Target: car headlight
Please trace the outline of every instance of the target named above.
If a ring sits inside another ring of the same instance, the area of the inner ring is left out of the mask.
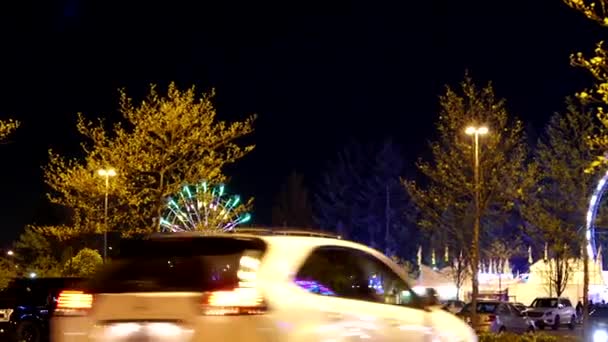
[[[546,311],[545,316],[549,316],[553,314],[552,313],[551,311],[548,312],[547,313]]]
[[[593,342],[607,342],[608,340],[608,333],[606,330],[602,329],[598,329],[593,332]]]

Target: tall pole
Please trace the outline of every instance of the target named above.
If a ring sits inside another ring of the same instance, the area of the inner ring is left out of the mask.
[[[103,247],[103,260],[104,264],[106,263],[107,259],[107,242],[108,220],[108,204],[109,182],[109,173],[106,173],[105,178],[105,188],[104,211],[104,224]]]
[[[478,275],[479,259],[479,246],[480,224],[481,214],[480,191],[481,193],[480,185],[481,181],[480,180],[481,176],[479,171],[480,167],[479,154],[480,149],[479,142],[479,136],[489,133],[487,127],[468,127],[465,134],[474,136],[474,190],[475,216],[473,228],[473,236],[471,256],[472,285],[471,314],[471,323],[474,330],[478,327],[477,303],[477,299],[479,291]]]
[[[472,324],[474,329],[478,327],[477,312],[478,282],[479,245],[480,215],[480,200],[479,195],[480,191],[479,186],[479,136],[478,132],[475,132],[474,137],[474,164],[475,210],[475,215],[473,231],[472,252]]]
[[[389,253],[389,241],[390,237],[389,233],[390,221],[390,203],[389,190],[389,186],[387,183],[386,188],[386,196],[385,217],[385,253],[390,256]]]
[[[583,328],[583,341],[587,340],[589,333],[588,329],[589,325],[588,323],[589,317],[589,298],[588,294],[589,290],[589,258],[590,244],[585,235],[584,235],[583,241],[584,245],[583,252],[583,302],[582,322]],[[587,233],[583,229],[583,234]]]
[[[111,168],[106,169],[101,169],[97,171],[98,175],[104,178],[105,182],[104,201],[104,221],[103,244],[103,261],[105,265],[107,258],[107,251],[108,247],[107,244],[107,233],[109,228],[108,225],[108,205],[109,183],[109,177],[116,176],[116,171]]]

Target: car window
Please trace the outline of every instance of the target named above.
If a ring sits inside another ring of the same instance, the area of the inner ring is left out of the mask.
[[[561,301],[564,306],[567,307],[572,307],[572,305],[570,301],[568,300],[570,299],[562,299]]]
[[[260,260],[266,246],[259,240],[242,240],[230,238],[207,237],[205,238],[169,238],[165,239],[133,241],[129,243],[130,247],[121,249],[122,254],[102,269],[88,284],[88,289],[95,293],[119,293],[132,291],[141,292],[172,291],[200,292],[222,290],[229,290],[239,286],[239,277],[238,272],[242,265],[243,258],[248,257]]]
[[[537,298],[532,302],[531,307],[534,308],[553,308],[557,307],[558,301],[557,299],[553,298]]]
[[[492,314],[496,313],[499,303],[497,302],[478,302],[477,304],[477,308],[476,312],[478,313],[487,314]],[[464,307],[462,311],[463,313],[467,313],[471,311],[471,303],[467,303]]]
[[[527,309],[523,304],[514,304],[512,305],[514,309],[520,312],[521,312]]]
[[[297,285],[310,292],[317,294],[396,305],[414,306],[419,300],[402,279],[380,260],[371,255],[358,250],[339,247],[323,247],[314,251],[306,260],[298,272],[294,280]]]

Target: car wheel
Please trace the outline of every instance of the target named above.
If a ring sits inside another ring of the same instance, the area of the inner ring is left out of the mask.
[[[23,321],[17,326],[16,333],[16,338],[17,342],[41,342],[41,332],[39,327],[36,323],[28,321]]]
[[[529,326],[526,331],[528,333],[534,333],[535,331],[535,330],[534,326]]]
[[[503,326],[502,325],[499,329],[499,333],[504,333],[506,330],[507,329]]]
[[[554,320],[554,323],[552,327],[553,330],[558,330],[560,326],[560,317],[558,316],[556,316]]]
[[[571,319],[569,325],[568,323],[568,327],[570,330],[574,330],[575,326],[575,322],[576,320],[575,316],[571,316]]]

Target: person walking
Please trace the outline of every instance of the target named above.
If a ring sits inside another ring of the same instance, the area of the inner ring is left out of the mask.
[[[578,301],[578,302],[575,309],[576,309],[576,320],[578,324],[582,323],[583,313],[583,305],[581,301]]]

